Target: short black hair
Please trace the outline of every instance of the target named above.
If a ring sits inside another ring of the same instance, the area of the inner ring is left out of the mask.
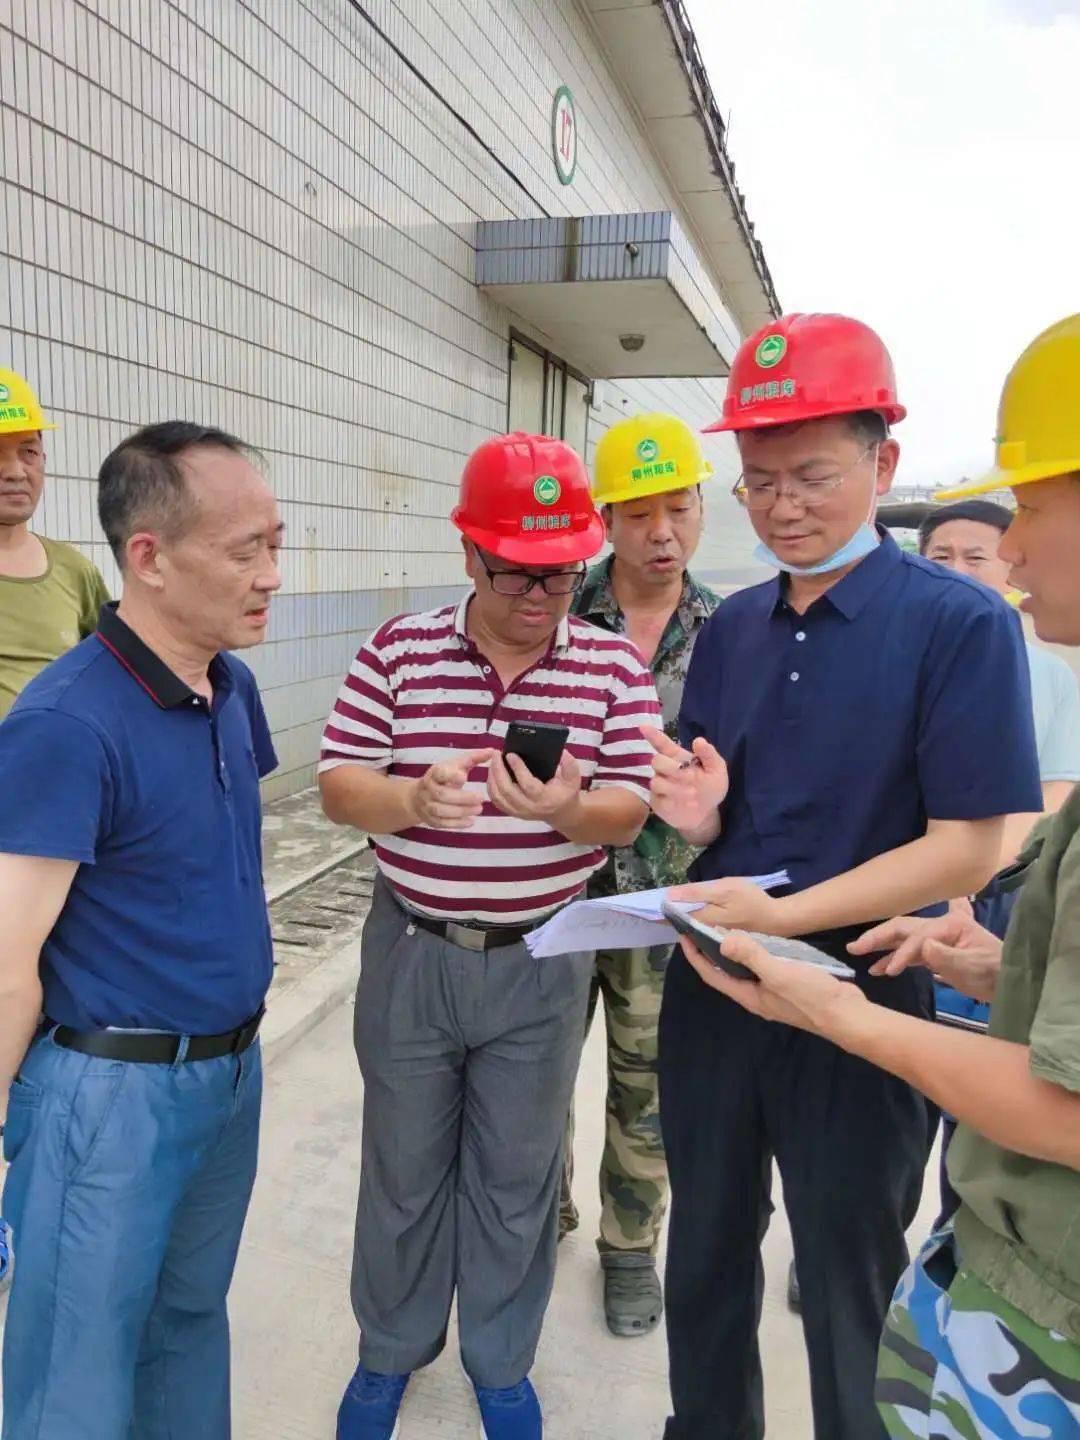
[[[864,410],[848,414],[843,417],[847,422],[853,437],[865,447],[883,443],[889,436],[889,427],[883,415],[875,410]]]
[[[1007,507],[995,502],[976,498],[956,502],[948,505],[934,507],[919,526],[918,535],[919,554],[925,554],[933,534],[941,525],[954,521],[961,520],[988,525],[997,529],[1003,534],[1009,529],[1014,515]]]
[[[98,478],[98,511],[101,524],[117,564],[123,565],[126,542],[142,528],[152,528],[171,540],[179,537],[192,520],[195,505],[179,461],[187,451],[201,447],[215,447],[257,461],[258,453],[239,438],[219,428],[178,421],[167,421],[143,427],[116,446],[101,465]]]
[[[783,422],[759,432],[765,435],[802,430],[805,425],[821,420],[835,418],[845,423],[851,437],[865,448],[884,443],[890,436],[890,428],[883,414],[877,410],[868,409],[852,412],[845,412],[835,416],[814,416],[801,420]]]

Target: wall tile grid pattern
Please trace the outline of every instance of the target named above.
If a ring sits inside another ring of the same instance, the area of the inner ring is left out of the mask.
[[[459,549],[447,519],[464,455],[506,422],[510,315],[476,290],[471,237],[476,220],[559,214],[674,208],[672,191],[649,156],[634,116],[573,0],[365,0],[368,14],[519,178],[517,185],[345,0],[4,0],[0,7],[0,361],[29,375],[59,429],[49,437],[49,481],[39,520],[44,533],[80,544],[116,587],[118,578],[95,521],[93,476],[105,452],[139,423],[177,416],[226,426],[262,449],[286,519],[285,590],[275,606],[269,643],[248,655],[261,683],[282,763],[267,792],[280,795],[310,783],[321,723],[360,636],[382,618],[456,594],[462,582]],[[672,409],[699,426],[717,415],[723,387],[715,381],[608,382],[590,423],[591,446],[611,421],[641,408]],[[746,527],[718,486],[699,569],[722,577],[747,563]],[[550,100],[560,83],[573,88],[580,126],[580,159],[573,187],[559,185],[550,156]],[[709,446],[726,489],[736,469],[730,445]]]

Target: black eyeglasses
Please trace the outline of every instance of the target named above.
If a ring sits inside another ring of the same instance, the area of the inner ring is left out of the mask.
[[[529,594],[538,584],[547,595],[566,595],[576,593],[583,586],[586,576],[586,568],[583,563],[580,568],[570,571],[565,570],[541,572],[529,569],[515,569],[493,570],[483,557],[478,555],[494,591],[503,595],[520,597]]]

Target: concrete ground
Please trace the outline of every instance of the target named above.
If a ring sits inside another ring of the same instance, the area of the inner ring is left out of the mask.
[[[339,1007],[273,1066],[268,1076],[261,1167],[232,1297],[234,1345],[236,1434],[240,1440],[331,1440],[339,1395],[355,1364],[356,1338],[348,1297],[355,1191],[359,1164],[361,1087],[351,1047],[351,1004]],[[545,1405],[547,1440],[659,1440],[668,1406],[663,1331],[644,1339],[614,1340],[603,1325],[599,1271],[593,1243],[599,1208],[593,1181],[602,1145],[603,1032],[596,1026],[584,1056],[577,1098],[577,1166],[582,1228],[561,1246],[557,1279],[534,1377]],[[765,1246],[767,1285],[762,1335],[770,1434],[788,1440],[812,1440],[808,1387],[800,1324],[786,1309],[784,1296],[790,1242],[783,1211],[778,1209]],[[474,1440],[477,1421],[470,1390],[459,1369],[453,1332],[444,1355],[411,1383],[403,1411],[401,1440]],[[924,1234],[933,1216],[936,1188],[932,1183],[912,1240]]]
[[[301,886],[328,866],[366,849],[366,837],[351,828],[333,825],[322,813],[317,789],[309,788],[296,794],[264,804],[262,833],[264,884],[271,902]]]

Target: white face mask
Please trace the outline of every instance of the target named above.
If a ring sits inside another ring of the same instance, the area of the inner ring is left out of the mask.
[[[799,566],[782,559],[762,541],[754,549],[754,558],[760,562],[787,573],[799,576],[811,576],[826,573],[843,568],[856,562],[874,551],[879,543],[879,537],[873,523],[877,504],[876,492],[872,494],[868,515],[845,544],[827,558],[812,566]],[[875,472],[879,446],[874,446]]]

